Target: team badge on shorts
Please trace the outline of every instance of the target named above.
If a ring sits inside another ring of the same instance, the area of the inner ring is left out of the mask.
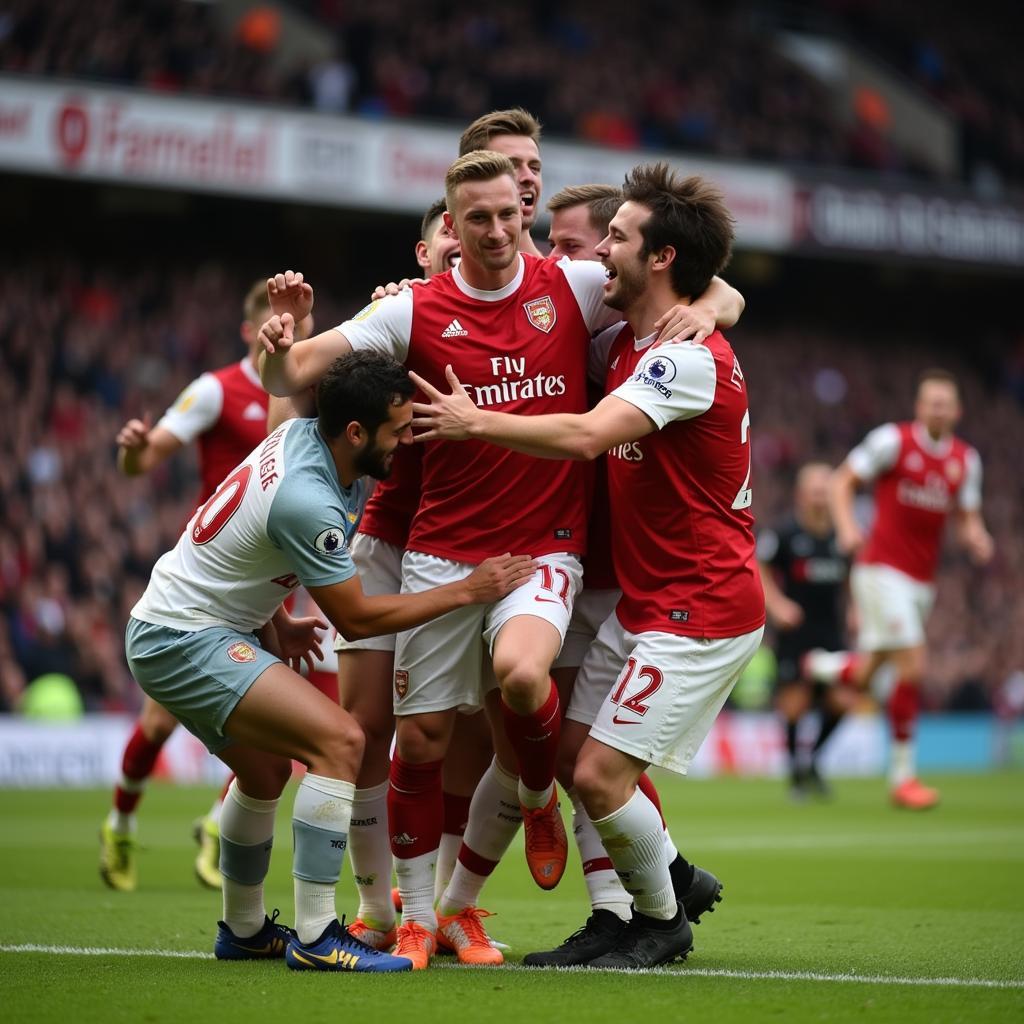
[[[545,333],[549,333],[555,324],[557,319],[555,307],[549,295],[540,298],[531,300],[523,304],[529,322],[535,327]]]
[[[394,687],[396,695],[399,700],[403,699],[407,694],[409,686],[409,676],[407,671],[403,670],[395,670],[394,675]]]
[[[237,663],[253,663],[256,659],[256,653],[252,646],[248,643],[243,641],[239,641],[232,644],[227,650],[227,654],[229,658]]]

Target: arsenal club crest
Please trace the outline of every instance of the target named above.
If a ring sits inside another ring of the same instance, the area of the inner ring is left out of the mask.
[[[550,295],[524,302],[524,309],[530,323],[535,327],[545,333],[549,333],[555,324],[556,320],[556,311]]]
[[[237,663],[250,663],[256,661],[256,653],[251,645],[243,641],[239,641],[232,644],[227,650],[228,657]]]
[[[394,687],[397,698],[400,700],[404,698],[408,691],[409,683],[409,676],[407,671],[403,670],[395,670],[394,675]]]

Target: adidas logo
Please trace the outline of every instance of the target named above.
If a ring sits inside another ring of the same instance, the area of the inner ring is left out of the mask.
[[[444,338],[463,337],[468,336],[468,331],[464,329],[458,319],[454,318],[446,329],[442,332],[441,337]]]
[[[616,356],[614,360],[611,362],[610,367],[612,370],[616,369],[619,361],[619,356]]]
[[[407,846],[412,845],[417,841],[415,837],[410,837],[406,831],[400,834],[392,836],[391,839],[394,844],[401,846]]]
[[[243,419],[248,420],[265,420],[267,415],[266,409],[259,403],[253,400],[245,409],[243,413]]]

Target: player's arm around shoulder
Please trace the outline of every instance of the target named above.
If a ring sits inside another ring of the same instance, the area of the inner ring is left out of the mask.
[[[483,410],[476,407],[450,365],[445,368],[451,393],[446,395],[412,372],[410,377],[428,399],[427,403],[414,403],[413,429],[421,431],[416,440],[462,440],[473,438],[524,453],[550,459],[592,460],[617,445],[638,439],[655,429],[655,425],[641,410],[612,396],[605,397],[595,408],[584,414],[554,414],[523,416]]]
[[[329,330],[304,341],[294,341],[295,320],[289,313],[280,316],[275,314],[261,326],[258,337],[263,349],[259,357],[259,373],[264,388],[270,395],[284,398],[300,393],[317,384],[320,379],[334,360],[353,351],[346,336],[336,329]]]

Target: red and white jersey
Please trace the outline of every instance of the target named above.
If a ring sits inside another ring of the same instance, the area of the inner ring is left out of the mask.
[[[442,391],[449,390],[444,369],[449,362],[473,399],[481,407],[517,414],[580,413],[586,410],[586,364],[591,335],[618,316],[603,304],[604,268],[593,262],[550,261],[521,254],[517,276],[501,290],[481,291],[466,284],[459,267],[430,279],[426,284],[374,303],[338,328],[356,350],[366,348],[389,353]],[[586,471],[581,463],[538,459],[477,441],[427,443],[423,456],[422,495],[407,545],[408,549],[470,564],[506,550],[538,556],[556,551],[582,553],[586,544]]]
[[[421,473],[422,445],[401,445],[395,452],[390,475],[385,480],[378,482],[367,504],[358,532],[380,539],[402,550],[406,548],[411,525],[419,504],[421,489]]]
[[[612,449],[608,454],[614,561],[623,595],[616,612],[621,625],[631,633],[662,632],[701,638],[727,638],[750,633],[765,624],[764,596],[756,562],[753,528],[748,398],[743,374],[730,344],[717,330],[703,343],[675,342],[649,352],[654,336],[637,341],[629,325],[623,324],[611,329],[617,333],[610,349],[606,383],[608,393],[642,410],[657,428],[656,432]]]
[[[889,565],[920,581],[932,582],[939,560],[945,523],[949,513],[955,509],[974,510],[980,508],[982,472],[980,457],[975,449],[951,435],[936,442],[918,422],[886,423],[871,432],[848,456],[848,465],[859,480],[875,483],[876,516],[867,542],[858,558],[858,562]]]
[[[267,434],[268,397],[250,360],[246,359],[213,372],[204,373],[187,387],[158,423],[185,444],[198,440],[201,487],[199,503],[205,501],[229,473],[242,462]]]

